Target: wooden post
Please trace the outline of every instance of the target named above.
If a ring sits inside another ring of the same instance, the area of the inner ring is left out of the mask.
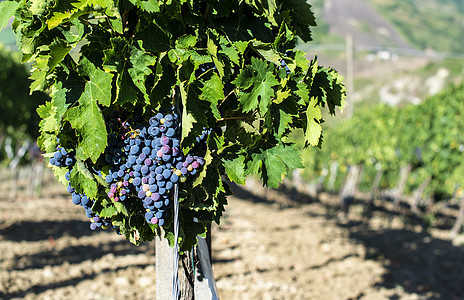
[[[414,214],[419,215],[420,213],[418,206],[419,203],[423,193],[426,187],[430,184],[431,180],[431,179],[429,176],[414,192],[411,204],[411,210]]]
[[[361,163],[358,167],[357,173],[356,176],[356,180],[353,189],[353,195],[356,195],[359,191],[359,187],[361,183],[363,175],[364,175],[364,165],[362,164]]]
[[[180,300],[195,300],[195,280],[194,271],[195,267],[194,266],[198,261],[198,256],[194,248],[192,251],[185,251],[180,257],[179,263],[180,265],[179,271],[180,293]]]
[[[349,210],[349,206],[353,200],[359,173],[359,167],[355,165],[351,165],[349,170],[345,183],[341,191],[339,198],[341,207],[346,217],[346,214],[347,216]]]
[[[397,183],[394,195],[393,206],[393,210],[395,211],[398,209],[400,200],[402,198],[406,183],[412,168],[412,164],[408,164],[405,166],[401,167],[399,174]]]
[[[185,251],[179,258],[179,265],[177,270],[174,270],[173,261],[174,263],[174,250],[170,247],[165,239],[156,238],[156,300],[160,300],[173,299],[173,276],[174,272],[178,272],[179,276],[180,290],[180,296],[179,300],[215,300],[219,299],[217,290],[212,270],[210,256],[210,252],[207,241],[198,237],[198,246],[190,251]]]
[[[329,191],[333,191],[335,186],[335,183],[338,172],[338,168],[339,164],[337,161],[333,161],[331,164],[330,169],[330,174],[328,183],[328,187]]]
[[[461,231],[464,219],[464,196],[462,196],[460,200],[460,205],[458,215],[456,221],[451,230],[450,233],[451,240],[454,240],[459,232]]]
[[[376,175],[375,177],[371,188],[370,195],[368,203],[368,208],[367,208],[369,216],[370,215],[372,211],[374,206],[374,202],[377,197],[378,190],[379,184],[380,186],[380,181],[383,174],[383,170],[380,166],[379,168],[378,166]]]
[[[174,270],[173,263],[173,258],[174,252],[173,248],[169,247],[168,243],[166,239],[160,237],[156,237],[156,246],[155,250],[156,260],[156,300],[163,300],[172,299],[173,279]]]

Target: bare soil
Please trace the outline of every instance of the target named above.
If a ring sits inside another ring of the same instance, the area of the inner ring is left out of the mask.
[[[348,218],[340,218],[336,196],[323,194],[317,199],[291,192],[270,192],[257,188],[246,189],[235,187],[235,196],[229,198],[229,204],[221,226],[213,226],[213,267],[217,286],[222,299],[464,299],[463,275],[464,259],[463,247],[453,245],[447,238],[447,228],[424,231],[418,226],[406,226],[404,220],[397,216],[390,221],[387,213],[379,210],[369,220],[362,217],[364,204],[353,205]],[[46,188],[48,197],[35,198],[22,196],[16,200],[0,199],[0,299],[155,299],[155,255],[153,242],[136,247],[111,231],[91,231],[81,208],[73,205],[61,186],[56,188]]]

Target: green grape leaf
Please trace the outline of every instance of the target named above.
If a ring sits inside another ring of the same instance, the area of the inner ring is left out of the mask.
[[[99,6],[102,8],[112,7],[114,3],[112,0],[85,0],[75,1],[67,0],[70,1],[71,5],[79,10],[83,10],[86,7],[92,7]]]
[[[289,124],[292,122],[293,116],[294,115],[284,112],[286,111],[280,110],[279,111],[279,118],[278,122],[276,122],[278,125],[277,135],[282,138],[284,134],[286,129],[289,128]]]
[[[99,209],[98,215],[103,218],[107,218],[115,216],[117,213],[118,215],[118,211],[114,205],[106,205],[105,207],[100,210]]]
[[[52,169],[59,182],[66,186],[70,183],[69,182],[66,178],[65,176],[69,169],[60,167],[52,166]]]
[[[157,61],[156,57],[134,47],[132,47],[131,51],[131,55],[130,59],[132,66],[128,71],[131,77],[133,82],[143,94],[146,99],[147,103],[149,103],[149,99],[147,91],[145,84],[147,77],[153,73],[150,67],[155,65]]]
[[[335,108],[338,107],[343,108],[345,104],[346,90],[342,82],[343,77],[337,73],[334,69],[330,69],[319,67],[317,72],[314,77],[310,96],[315,96],[317,97],[327,104],[330,114],[335,114]]]
[[[1,2],[0,3],[0,31],[6,26],[8,21],[13,15],[17,9],[20,3],[15,1],[3,1]]]
[[[55,133],[59,127],[59,122],[55,117],[54,112],[55,110],[51,102],[46,102],[45,104],[38,107],[37,112],[42,119],[39,124],[40,128],[40,131],[45,132]]]
[[[246,177],[245,168],[245,157],[243,156],[238,156],[238,157],[232,160],[224,160],[224,165],[226,173],[230,180],[239,184],[245,184]]]
[[[282,175],[287,173],[287,168],[294,169],[303,167],[301,159],[298,150],[291,146],[285,146],[282,144],[278,144],[277,146],[270,148],[259,153],[252,153],[252,159],[248,163],[248,169],[251,174],[258,174],[260,173],[264,183],[269,187],[273,188],[277,188],[282,180]]]
[[[84,91],[79,99],[79,105],[70,108],[65,114],[65,118],[77,132],[79,137],[78,149],[76,151],[76,158],[82,160],[89,158],[95,163],[96,161],[104,151],[107,145],[107,131],[102,113],[97,103],[99,100],[94,96],[98,93],[92,83],[87,83]]]
[[[155,12],[159,12],[160,9],[159,4],[157,0],[130,0],[130,2],[143,10],[151,13]]]
[[[50,58],[48,61],[48,66],[50,71],[53,71],[57,65],[61,62],[62,62],[66,55],[71,51],[73,47],[68,45],[66,42],[60,39],[55,39],[57,40],[53,41],[49,48],[50,52]]]
[[[157,53],[168,51],[170,48],[170,41],[165,31],[155,24],[151,23],[146,27],[137,32],[135,36],[135,40],[139,42],[145,50],[150,51]]]
[[[209,80],[205,81],[203,87],[201,88],[201,92],[200,99],[205,101],[209,101],[210,103],[211,110],[215,118],[219,119],[221,117],[220,113],[218,109],[218,104],[219,100],[224,100],[224,91],[223,93],[224,86],[219,76],[214,72]]]
[[[83,162],[79,160],[77,160],[70,174],[70,178],[71,186],[75,189],[77,193],[81,194],[85,194],[89,199],[93,199],[97,198],[98,187],[96,182],[93,180],[93,176]]]
[[[192,187],[195,187],[199,185],[203,182],[206,177],[207,173],[207,169],[213,160],[213,158],[211,154],[211,151],[208,149],[205,154],[204,157],[205,163],[202,170],[192,185]]]
[[[279,84],[279,82],[273,73],[274,69],[274,66],[256,58],[251,58],[251,65],[246,66],[239,75],[232,83],[236,85],[239,90],[239,100],[245,112],[248,112],[259,107],[260,112],[263,116],[266,113],[274,95],[273,87]]]
[[[129,216],[129,213],[125,205],[120,202],[114,202],[114,205],[119,213],[121,213],[126,216]]]
[[[232,45],[222,36],[220,38],[220,42],[221,50],[219,50],[219,53],[223,54],[227,57],[234,63],[237,65],[239,65],[240,64],[239,51]]]
[[[68,89],[64,88],[62,82],[57,82],[52,86],[50,95],[52,99],[51,102],[55,111],[55,118],[60,121],[62,117],[66,111],[70,104],[65,101],[67,101],[66,94],[68,90]],[[45,117],[40,116],[43,118]]]
[[[111,88],[112,90],[112,84],[113,74],[104,71],[95,67],[91,62],[86,59],[82,59],[80,63],[80,67],[84,68],[88,73],[89,79],[86,83],[84,94],[88,90],[91,99],[97,102],[102,105],[106,106],[110,106],[112,97]]]
[[[288,9],[290,13],[291,24],[294,29],[296,34],[304,41],[307,42],[312,40],[310,26],[317,26],[314,15],[311,10],[311,5],[307,1],[297,0],[281,0],[281,4],[284,9]]]
[[[322,118],[321,108],[317,104],[317,100],[313,97],[309,103],[306,112],[307,122],[307,126],[305,132],[305,138],[306,142],[313,146],[317,146],[322,133],[322,128],[319,122]]]

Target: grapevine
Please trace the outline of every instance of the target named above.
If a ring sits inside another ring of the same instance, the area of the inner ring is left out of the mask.
[[[308,179],[312,176],[311,172],[320,170],[322,166],[337,161],[342,169],[342,173],[347,173],[346,165],[364,165],[364,189],[369,188],[376,173],[381,168],[383,172],[381,187],[385,189],[395,187],[400,169],[405,166],[410,165],[411,171],[405,191],[411,192],[416,189],[427,179],[431,180],[428,190],[429,194],[437,201],[449,198],[454,194],[457,186],[463,186],[464,164],[463,165],[464,139],[462,132],[464,128],[461,117],[464,112],[464,107],[461,100],[464,94],[464,82],[456,85],[451,85],[438,94],[428,97],[421,103],[417,105],[408,105],[404,107],[393,107],[382,105],[362,109],[352,118],[341,125],[330,129],[322,151],[305,150],[307,162],[305,165],[313,164],[312,168],[306,169]]]
[[[48,157],[57,178],[67,186],[75,204],[83,206],[92,223],[91,227],[111,227],[135,244],[153,239],[155,235],[162,234],[174,245],[173,222],[171,209],[173,185],[179,186],[180,218],[179,244],[182,250],[189,250],[196,242],[197,236],[205,236],[208,222],[219,222],[230,193],[228,181],[243,184],[249,175],[260,177],[266,186],[276,188],[288,170],[303,167],[290,133],[301,130],[305,146],[320,146],[322,142],[322,110],[327,108],[330,115],[344,105],[345,89],[336,70],[319,66],[316,58],[308,60],[305,53],[295,48],[297,39],[311,41],[311,27],[316,25],[310,6],[303,0],[204,1],[182,0],[119,0],[63,1],[22,0],[0,2],[0,26],[4,25],[10,16],[15,15],[13,26],[22,54],[22,61],[33,63],[30,91],[43,90],[49,92],[51,99],[36,110],[41,118],[39,144]]]

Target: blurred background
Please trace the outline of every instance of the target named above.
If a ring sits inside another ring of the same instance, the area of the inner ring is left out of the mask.
[[[310,2],[319,25],[313,30],[313,42],[297,44],[311,60],[316,54],[320,65],[333,67],[343,74],[348,96],[346,108],[334,118],[326,114],[322,148],[302,149],[305,168],[288,174],[279,190],[266,190],[252,177],[245,186],[234,186],[221,226],[213,226],[212,258],[216,282],[221,299],[464,299],[464,235],[462,231],[464,210],[464,0],[315,0]],[[36,93],[29,95],[28,66],[21,65],[13,33],[9,27],[0,32],[0,261],[0,299],[153,299],[155,294],[155,258],[153,241],[137,248],[110,231],[91,231],[82,209],[73,205],[65,187],[55,180],[36,145],[38,117],[34,109],[49,98],[46,94]]]

